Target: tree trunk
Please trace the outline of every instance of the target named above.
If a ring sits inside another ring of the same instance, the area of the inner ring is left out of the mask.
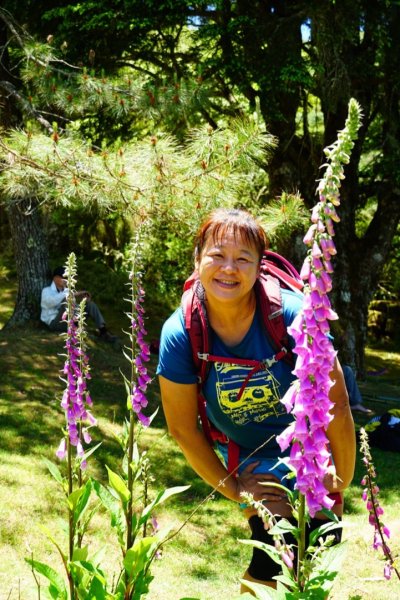
[[[18,326],[31,322],[38,322],[40,317],[40,308],[41,290],[48,282],[48,270],[49,265],[47,240],[43,227],[40,212],[36,200],[24,199],[19,202],[8,205],[6,209],[9,220],[18,279],[18,289],[16,302],[12,316],[5,326],[7,328]]]

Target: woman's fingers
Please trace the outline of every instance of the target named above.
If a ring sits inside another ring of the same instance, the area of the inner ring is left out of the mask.
[[[284,491],[279,488],[269,484],[280,483],[280,480],[274,475],[270,473],[253,473],[254,468],[260,463],[252,463],[245,468],[238,479],[238,482],[242,490],[252,494],[255,500],[265,500],[270,502],[279,501],[286,498]]]

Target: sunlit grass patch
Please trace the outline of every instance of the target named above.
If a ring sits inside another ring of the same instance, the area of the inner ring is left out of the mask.
[[[42,457],[56,461],[55,453],[64,423],[64,417],[59,405],[64,386],[59,377],[63,362],[63,338],[45,330],[24,329],[19,331],[7,331],[0,334],[0,415],[1,425],[0,448],[0,600],[37,600],[38,596],[32,574],[24,559],[32,552],[35,558],[51,564],[61,572],[60,556],[39,526],[52,528],[61,544],[66,544],[65,517],[61,491],[43,463]],[[162,558],[154,563],[154,577],[147,600],[179,600],[183,598],[198,598],[202,600],[229,600],[238,594],[240,579],[248,564],[252,550],[238,541],[249,537],[249,529],[240,508],[217,493],[195,510],[211,490],[190,468],[177,445],[166,432],[157,382],[149,387],[148,415],[160,408],[152,426],[141,435],[141,446],[148,451],[154,479],[150,487],[150,498],[157,490],[190,483],[189,490],[172,498],[156,512],[161,526],[172,524],[176,530],[191,516],[186,525],[164,548]],[[361,499],[363,467],[358,454],[355,478],[345,495],[344,538],[348,540],[348,550],[332,595],[333,600],[385,600],[400,597],[398,581],[387,582],[383,577],[383,563],[372,548],[373,528],[369,525],[367,512]],[[92,377],[90,388],[99,425],[92,431],[94,442],[103,442],[89,462],[88,473],[107,483],[106,465],[115,466],[121,461],[121,450],[116,440],[126,415],[126,394],[120,372],[127,367],[121,352],[98,341],[93,335],[88,342]],[[385,510],[385,521],[392,531],[392,549],[400,552],[400,492],[399,488],[400,454],[373,449],[381,501]],[[383,395],[383,390],[399,396],[400,355],[395,348],[367,348],[367,370],[384,373],[369,376],[361,388],[370,394]],[[87,539],[94,551],[104,548],[104,566],[110,574],[117,573],[121,557],[119,547],[109,525],[109,517],[100,509],[94,518]],[[379,414],[391,406],[391,402],[375,402],[366,396],[366,403]],[[151,336],[159,336],[158,317],[153,321],[150,316]],[[151,356],[149,371],[153,377],[158,357]],[[357,413],[355,417],[357,425],[364,424],[369,418]],[[122,321],[116,325],[121,330],[126,324]]]

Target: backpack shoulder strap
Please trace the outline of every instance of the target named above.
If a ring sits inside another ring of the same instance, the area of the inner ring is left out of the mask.
[[[193,284],[185,290],[182,296],[181,304],[184,320],[184,324],[189,336],[192,352],[193,359],[200,382],[206,378],[207,364],[199,358],[199,354],[208,353],[210,348],[210,338],[208,321],[206,311],[204,307],[204,290],[199,280],[194,280]]]

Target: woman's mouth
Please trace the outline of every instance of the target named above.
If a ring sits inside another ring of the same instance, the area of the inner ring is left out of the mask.
[[[232,288],[238,285],[238,282],[236,281],[221,279],[216,279],[215,281],[220,285],[227,288]]]

